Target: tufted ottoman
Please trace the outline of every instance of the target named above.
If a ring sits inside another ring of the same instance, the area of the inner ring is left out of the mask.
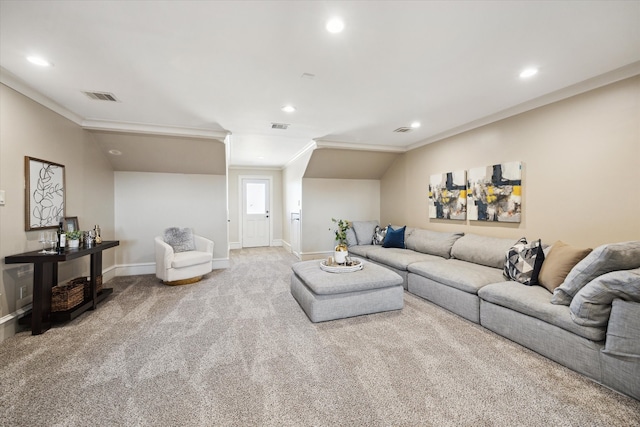
[[[403,309],[403,279],[394,272],[383,267],[364,261],[363,269],[355,272],[345,273],[333,273],[324,271],[319,267],[320,260],[297,262],[292,266],[291,287],[292,294],[312,322],[320,322],[386,311]]]

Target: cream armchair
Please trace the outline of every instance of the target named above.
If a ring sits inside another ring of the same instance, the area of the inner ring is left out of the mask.
[[[193,243],[196,250],[190,250],[174,251],[174,247],[166,242],[164,237],[160,236],[155,237],[156,276],[168,285],[180,285],[194,283],[202,279],[202,276],[212,271],[212,266],[214,242],[201,236],[193,234]]]

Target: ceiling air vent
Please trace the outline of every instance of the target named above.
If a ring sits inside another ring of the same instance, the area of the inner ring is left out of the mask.
[[[392,132],[400,133],[403,133],[410,132],[412,129],[409,127],[400,127],[396,129]]]
[[[271,123],[271,128],[274,129],[278,129],[285,130],[288,128],[289,124],[279,123]]]
[[[119,102],[117,98],[116,98],[114,94],[105,92],[93,92],[85,91],[83,93],[93,100],[108,101],[115,102]]]

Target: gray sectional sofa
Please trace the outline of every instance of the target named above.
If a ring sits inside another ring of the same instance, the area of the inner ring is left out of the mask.
[[[507,252],[516,244],[516,239],[502,239],[462,233],[446,233],[407,227],[404,231],[404,248],[371,244],[377,221],[354,222],[348,238],[350,255],[360,257],[395,271],[403,278],[405,290],[432,302],[468,320],[479,324],[544,356],[611,388],[640,400],[640,242],[607,245],[597,248],[573,267],[560,287],[552,293],[543,286],[528,286],[506,278],[503,272]]]

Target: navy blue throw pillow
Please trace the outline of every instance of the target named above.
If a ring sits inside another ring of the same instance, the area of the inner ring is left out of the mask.
[[[382,245],[385,248],[398,248],[405,249],[405,244],[404,237],[406,226],[404,226],[396,230],[395,230],[390,226],[387,227],[387,232]]]

